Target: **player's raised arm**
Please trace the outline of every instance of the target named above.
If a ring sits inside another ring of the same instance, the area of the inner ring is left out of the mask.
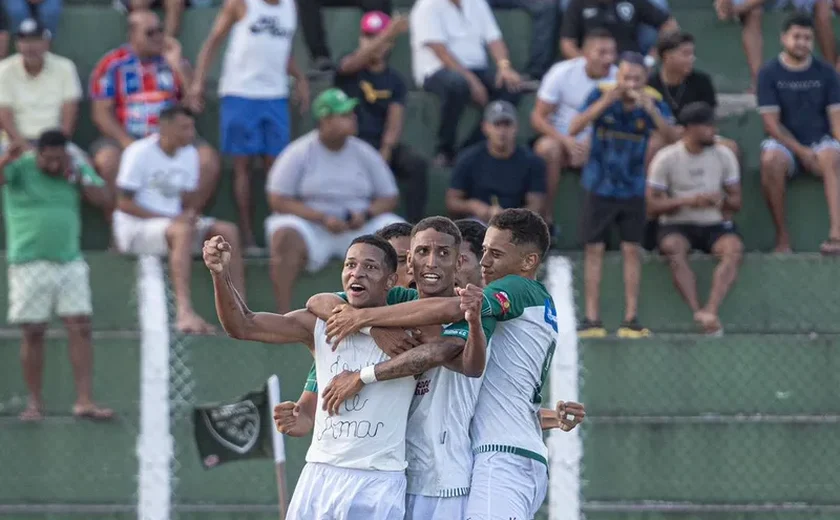
[[[285,315],[269,313],[256,313],[250,310],[235,288],[230,277],[229,268],[231,253],[231,245],[220,236],[216,236],[204,242],[203,257],[206,265],[212,274],[217,314],[224,329],[232,338],[269,343],[303,343],[312,348],[315,316],[305,310],[298,310]]]
[[[486,366],[486,352],[487,342],[495,327],[495,320],[492,316],[482,318],[482,309],[484,301],[484,294],[481,288],[468,283],[464,289],[457,289],[460,300],[460,309],[464,312],[468,330],[465,347],[459,356],[448,367],[470,377],[480,377],[483,373]]]

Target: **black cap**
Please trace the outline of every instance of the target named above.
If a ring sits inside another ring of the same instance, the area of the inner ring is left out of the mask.
[[[484,112],[483,120],[491,124],[495,124],[504,121],[514,123],[517,121],[517,111],[513,104],[504,100],[497,100],[488,104]]]
[[[695,125],[709,125],[713,124],[715,120],[714,110],[708,103],[701,101],[688,103],[679,113],[679,119],[680,123],[686,126]]]
[[[49,39],[51,35],[50,31],[37,20],[32,18],[29,18],[22,21],[18,27],[16,33],[17,37],[22,38],[36,38]]]

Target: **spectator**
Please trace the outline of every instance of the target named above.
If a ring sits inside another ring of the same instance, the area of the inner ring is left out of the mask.
[[[659,131],[670,141],[675,133],[670,121],[672,117],[668,106],[654,89],[645,86],[647,73],[642,54],[629,52],[621,55],[616,84],[603,83],[590,94],[582,107],[582,112],[573,118],[568,132],[575,137],[591,124],[593,138],[590,155],[582,173],[582,182],[585,192],[582,213],[582,237],[584,244],[585,317],[579,329],[580,337],[603,337],[607,334],[600,320],[599,296],[602,266],[605,247],[612,225],[618,226],[624,265],[625,297],[625,318],[617,332],[618,337],[631,338],[647,337],[651,332],[637,320],[639,286],[641,273],[639,244],[643,236],[645,221],[645,156],[650,135]]]
[[[654,28],[661,34],[678,28],[676,22],[669,14],[663,2],[652,0],[571,0],[565,10],[561,32],[561,50],[564,57],[568,59],[580,56],[583,39],[588,32],[597,27],[606,28],[615,38],[619,52],[632,51],[647,54],[652,50],[656,41],[656,36],[645,32],[643,28],[648,26]]]
[[[216,235],[222,235],[233,247],[231,269],[237,289],[244,295],[244,269],[238,246],[240,237],[234,224],[200,216],[199,187],[199,153],[193,144],[195,137],[194,118],[188,110],[177,105],[165,108],[160,114],[159,133],[135,141],[126,148],[117,179],[118,196],[113,228],[115,243],[121,253],[138,255],[149,254],[164,256],[168,253],[176,304],[176,328],[184,334],[200,334],[213,332],[213,328],[193,311],[190,293],[190,281],[193,253],[200,250],[204,240]]]
[[[779,10],[793,7],[800,11],[804,11],[813,15],[817,38],[822,54],[833,67],[837,61],[837,54],[832,22],[832,1],[836,9],[840,9],[840,2],[834,0],[716,0],[714,2],[718,17],[722,21],[738,19],[742,25],[742,43],[752,81],[750,92],[754,91],[758,72],[762,64],[763,53],[762,15],[764,10]]]
[[[70,60],[48,52],[50,32],[33,18],[22,21],[16,32],[18,53],[0,61],[0,124],[11,142],[23,149],[33,146],[41,134],[48,129],[59,128],[69,139],[74,134],[82,91],[75,64]],[[72,145],[77,160],[85,156],[79,149]]]
[[[538,81],[546,72],[555,60],[561,20],[559,6],[556,0],[488,0],[489,6],[494,9],[519,9],[528,11],[531,18],[531,31],[530,54],[524,71],[527,75],[523,79],[530,81]]]
[[[832,66],[812,55],[814,33],[811,19],[807,15],[795,14],[788,18],[783,25],[781,39],[783,50],[781,54],[763,66],[758,76],[758,106],[768,138],[761,145],[760,167],[763,189],[776,231],[775,252],[791,252],[790,236],[785,221],[785,194],[787,178],[802,170],[823,178],[829,216],[829,237],[821,246],[821,253],[833,255],[840,254],[840,158],[840,83]]]
[[[148,11],[135,11],[129,17],[129,42],[105,55],[94,68],[90,81],[90,93],[92,100],[92,119],[103,136],[90,146],[95,168],[110,186],[114,185],[119,168],[122,151],[136,140],[153,134],[157,131],[159,116],[162,110],[177,103],[190,79],[181,55],[180,44],[172,38],[165,38],[157,15]],[[209,144],[199,138],[197,145],[201,170],[196,209],[201,210],[206,206],[212,196],[219,178],[220,166],[217,154]]]
[[[3,22],[8,23],[11,28],[18,28],[26,19],[34,19],[49,31],[50,34],[53,38],[57,33],[58,28],[63,5],[63,0],[3,0],[3,9],[0,9],[3,13]]]
[[[376,149],[353,135],[357,132],[354,110],[358,102],[338,89],[332,88],[321,93],[313,103],[313,112],[319,127],[294,141],[281,155],[271,168],[267,184],[269,205],[274,213],[266,219],[265,228],[271,256],[271,273],[279,313],[287,313],[290,309],[293,284],[304,267],[311,272],[320,271],[332,258],[341,258],[352,240],[359,235],[370,234],[385,226],[403,220],[391,213],[397,205],[398,191],[392,174]]]
[[[713,108],[703,101],[689,103],[680,114],[680,121],[686,126],[680,141],[665,148],[656,156],[651,166],[647,190],[648,213],[659,218],[659,250],[668,257],[675,285],[693,313],[695,321],[709,334],[721,334],[723,330],[718,315],[718,309],[736,278],[744,246],[734,224],[727,217],[741,208],[740,172],[737,158],[729,148],[716,141]],[[713,254],[720,260],[713,276],[709,300],[701,309],[698,298],[695,277],[688,262],[687,254],[692,250]]]
[[[483,255],[483,245],[486,228],[482,223],[472,219],[462,219],[454,221],[462,235],[462,240],[460,252],[461,256],[461,264],[456,275],[456,286],[464,288],[468,284],[472,284],[482,288],[483,284],[481,273],[480,261]]]
[[[305,41],[313,61],[311,73],[316,75],[330,72],[334,69],[325,35],[323,19],[321,9],[325,7],[359,7],[363,12],[378,11],[390,15],[392,4],[391,0],[306,0],[297,4],[300,11],[300,20]]]
[[[9,20],[5,8],[0,8],[0,59],[4,58],[8,55],[9,47]]]
[[[30,421],[41,420],[43,411],[42,386],[45,334],[53,309],[64,324],[67,334],[77,396],[72,415],[78,418],[98,420],[111,419],[113,412],[94,403],[92,395],[91,294],[88,268],[80,250],[81,228],[80,195],[94,204],[107,204],[111,200],[105,184],[87,163],[75,163],[67,152],[68,140],[61,130],[49,130],[40,135],[34,152],[30,151],[17,158],[21,150],[19,143],[13,143],[0,161],[0,181],[3,185],[3,214],[6,225],[9,297],[8,322],[20,326],[23,334],[21,349],[22,367],[29,394],[27,407],[19,418]]]
[[[537,94],[536,102],[531,114],[531,124],[538,136],[533,149],[546,163],[546,199],[543,215],[554,237],[553,213],[556,196],[563,168],[581,168],[588,157],[591,139],[589,132],[581,132],[576,138],[569,135],[568,126],[591,91],[603,80],[615,81],[616,43],[610,32],[602,28],[597,28],[590,31],[584,40],[582,56],[556,63],[543,78]]]
[[[459,156],[452,174],[451,184],[446,194],[447,211],[454,217],[465,217],[478,219],[486,223],[503,209],[525,207],[539,213],[543,211],[545,188],[545,163],[525,147],[517,145],[517,124],[515,107],[508,102],[499,100],[489,104],[484,112],[483,130],[487,137],[487,142],[478,143],[463,151]]]
[[[507,48],[492,12],[485,0],[418,0],[412,9],[410,17],[413,74],[416,84],[437,96],[441,102],[435,164],[450,167],[456,152],[457,126],[464,109],[470,101],[481,107],[494,99],[503,99],[516,103],[522,78],[511,66]],[[481,140],[481,126],[479,123],[467,143],[472,144]],[[485,45],[496,62],[495,78],[489,67]]]
[[[388,63],[389,53],[397,37],[408,29],[408,20],[400,15],[391,20],[385,13],[373,11],[364,15],[361,21],[361,33],[358,49],[340,59],[334,85],[358,101],[355,111],[358,123],[358,136],[379,151],[383,159],[388,163],[397,179],[405,182],[403,201],[409,222],[417,222],[424,218],[427,200],[428,166],[426,160],[401,140],[405,117],[406,87],[402,78]]]
[[[288,104],[290,76],[294,77],[297,97],[304,111],[308,110],[309,90],[307,79],[300,72],[291,54],[294,34],[297,24],[297,14],[294,1],[272,0],[227,0],[217,16],[213,27],[199,54],[195,75],[189,91],[188,102],[195,109],[202,109],[205,80],[218,47],[230,32],[231,37],[227,47],[219,86],[222,153],[233,157],[234,193],[239,216],[239,225],[247,254],[259,253],[252,225],[253,206],[250,193],[251,183],[249,164],[252,159],[262,157],[266,171],[289,142],[291,133]]]
[[[415,285],[412,274],[409,272],[407,258],[410,247],[410,242],[412,229],[412,225],[405,222],[395,222],[384,227],[376,231],[375,235],[389,242],[395,250],[397,254],[398,261],[396,273],[398,278],[397,279],[396,285],[400,287],[408,287],[413,288]]]
[[[656,46],[661,62],[660,67],[651,73],[648,84],[660,93],[674,115],[681,114],[683,108],[692,103],[703,102],[715,109],[717,105],[716,93],[710,76],[694,68],[695,56],[695,41],[691,34],[679,31],[664,34]],[[734,152],[737,158],[739,152],[737,144],[732,139],[716,136],[717,141]],[[655,142],[652,139],[649,158],[668,143]],[[682,123],[678,116],[677,123]]]
[[[114,0],[113,4],[115,8],[122,12],[128,13],[136,11],[163,10],[164,14],[164,35],[175,38],[178,35],[181,21],[185,8],[191,4],[203,3],[209,5],[209,2],[192,0]]]

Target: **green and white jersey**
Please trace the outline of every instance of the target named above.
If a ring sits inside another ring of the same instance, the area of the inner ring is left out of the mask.
[[[488,364],[480,391],[470,432],[475,453],[498,451],[525,456],[547,464],[547,450],[543,440],[539,417],[542,389],[548,374],[557,339],[557,319],[553,300],[541,282],[518,276],[509,275],[488,285],[484,290],[485,302],[481,314],[494,317],[498,322],[489,345]]]

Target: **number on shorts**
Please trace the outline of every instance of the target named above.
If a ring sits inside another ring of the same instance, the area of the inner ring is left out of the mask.
[[[536,385],[532,400],[532,403],[541,405],[542,399],[541,393],[549,374],[551,364],[556,346],[556,340],[551,342],[551,343],[547,350],[545,359],[543,364],[539,383]]]

